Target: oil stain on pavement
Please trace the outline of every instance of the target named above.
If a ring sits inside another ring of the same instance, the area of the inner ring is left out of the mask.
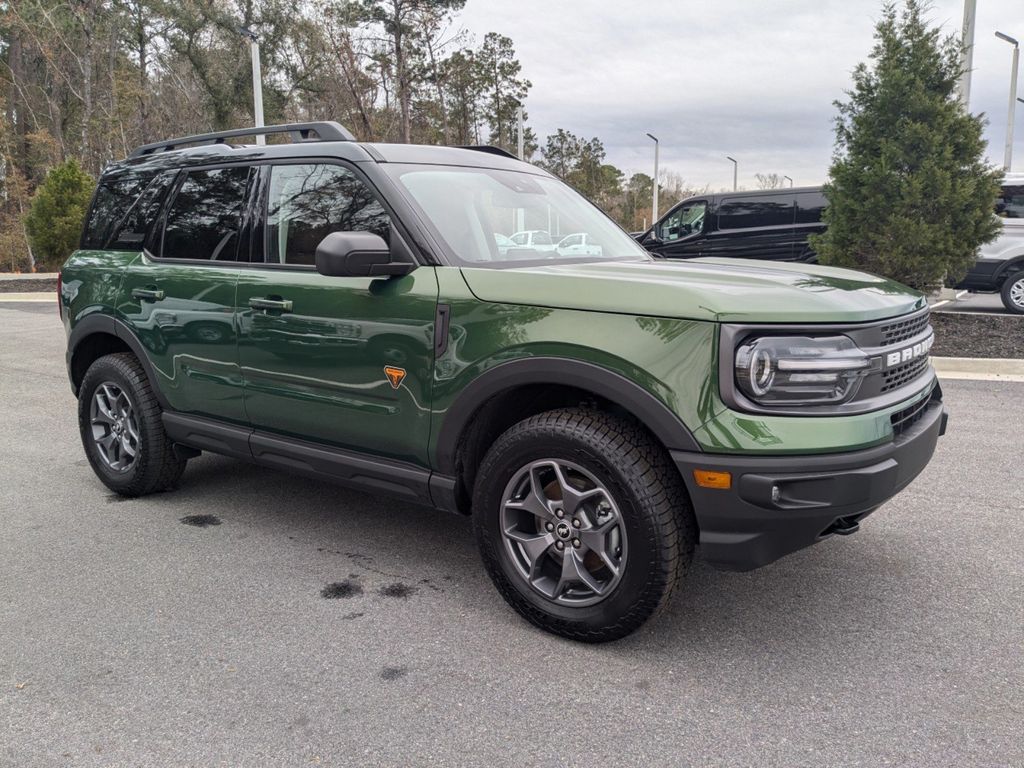
[[[407,675],[409,670],[404,665],[399,667],[384,667],[379,675],[384,681],[392,681],[397,680]]]
[[[406,599],[416,592],[416,588],[401,582],[396,582],[380,588],[379,592],[380,596],[403,599]]]
[[[347,579],[346,580],[329,584],[324,587],[321,591],[321,597],[328,599],[335,599],[355,597],[363,593],[363,589],[361,585],[351,580]]]
[[[211,526],[221,525],[222,521],[217,517],[213,515],[190,515],[181,518],[180,522],[187,525],[203,528]]]

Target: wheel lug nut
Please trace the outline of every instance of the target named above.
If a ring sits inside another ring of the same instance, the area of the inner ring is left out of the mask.
[[[572,544],[574,548],[579,548],[581,547],[581,543],[580,539],[577,538],[572,540]]]
[[[572,522],[573,527],[578,528],[580,528],[581,524],[580,520],[578,518],[574,518]]]
[[[558,541],[555,546],[559,551],[564,550],[565,545],[563,541]]]
[[[549,531],[549,532],[554,530],[554,526],[552,523],[548,522],[545,526],[547,531]]]
[[[560,508],[555,510],[555,513],[558,518],[563,518],[564,516],[564,511]]]

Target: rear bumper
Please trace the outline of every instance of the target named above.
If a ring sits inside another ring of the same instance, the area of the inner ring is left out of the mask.
[[[832,535],[856,532],[859,521],[909,484],[929,463],[940,435],[944,434],[948,416],[940,398],[935,398],[922,410],[919,418],[889,443],[865,450],[840,454],[759,457],[681,452],[671,453],[688,487],[700,530],[700,545],[703,558],[718,569],[740,571],[753,570]],[[696,486],[693,469],[731,472],[732,482],[730,489],[710,489]]]

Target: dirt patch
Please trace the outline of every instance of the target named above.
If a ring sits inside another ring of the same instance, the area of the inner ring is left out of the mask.
[[[931,350],[931,355],[937,357],[1001,358],[1018,359],[1024,358],[1024,316],[1000,314],[969,313],[936,311],[932,313],[931,322],[935,330],[935,342]]]
[[[8,279],[0,278],[0,293],[31,292],[37,292],[56,291],[57,283],[56,278],[41,278],[28,277],[19,279]]]

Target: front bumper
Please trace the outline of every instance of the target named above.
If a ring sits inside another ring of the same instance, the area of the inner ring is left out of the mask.
[[[719,569],[741,571],[755,569],[834,534],[854,533],[860,521],[909,484],[931,460],[938,438],[945,432],[948,415],[937,392],[914,421],[888,443],[865,450],[838,454],[758,457],[673,451],[672,456],[687,485],[700,529],[700,549],[705,560]],[[731,472],[732,481],[730,489],[709,489],[696,485],[693,469]]]

